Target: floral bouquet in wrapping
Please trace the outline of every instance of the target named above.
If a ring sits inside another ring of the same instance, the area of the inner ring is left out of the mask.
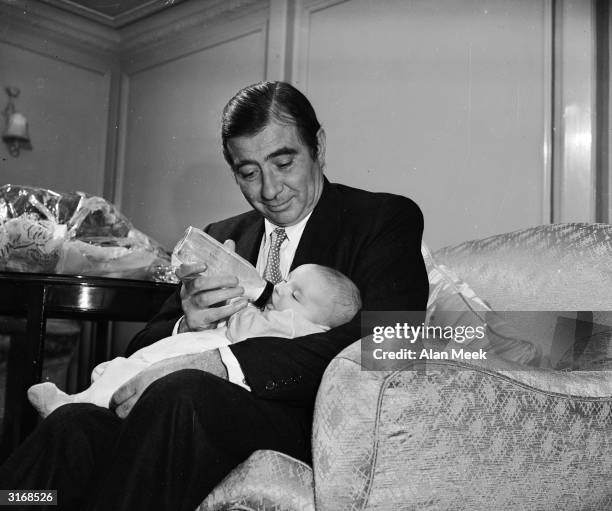
[[[169,265],[170,256],[158,243],[134,228],[115,206],[102,198],[78,192],[60,193],[40,188],[7,184],[0,187],[0,271],[12,271],[107,276],[112,277],[151,279],[155,267]]]

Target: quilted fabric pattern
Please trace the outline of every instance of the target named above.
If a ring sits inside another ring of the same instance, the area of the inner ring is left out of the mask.
[[[584,310],[601,311],[612,310],[612,224],[567,223],[541,226],[464,243],[435,251],[434,256],[437,263],[447,265],[472,287],[479,296],[484,297],[493,310],[514,310],[575,311]]]
[[[359,348],[357,344],[348,348],[332,362],[325,374],[317,400],[313,436],[313,451],[317,510],[369,509],[386,510],[586,510],[612,509],[612,395],[600,397],[593,391],[584,396],[578,395],[580,375],[549,371],[550,376],[560,375],[565,393],[547,391],[485,369],[448,362],[430,363],[425,371],[363,372],[359,364]],[[608,391],[612,386],[612,372],[584,374],[596,388],[598,379]]]
[[[254,452],[247,460],[237,467],[209,494],[196,511],[263,511],[314,511],[313,477],[311,468],[306,464],[282,453],[266,450],[260,450]]]

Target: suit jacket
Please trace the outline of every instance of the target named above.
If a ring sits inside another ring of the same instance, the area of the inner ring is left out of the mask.
[[[373,193],[337,184],[331,184],[325,179],[323,192],[303,232],[291,268],[307,263],[315,263],[335,268],[350,278],[360,289],[364,310],[394,310],[425,311],[428,295],[428,280],[420,248],[423,229],[423,217],[417,205],[408,198],[385,193]],[[312,407],[323,372],[332,358],[344,348],[361,337],[359,314],[350,323],[324,332],[288,340],[271,337],[248,339],[230,347],[239,362],[253,393],[260,398],[284,401],[289,406]],[[237,252],[252,263],[256,263],[264,228],[263,218],[254,210],[208,226],[206,231],[221,242],[231,238],[235,241]],[[182,314],[178,289],[147,326],[133,339],[128,348],[128,354],[171,334],[174,325]]]

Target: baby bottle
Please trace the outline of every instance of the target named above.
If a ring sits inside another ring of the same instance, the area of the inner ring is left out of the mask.
[[[198,228],[190,226],[175,247],[172,254],[172,266],[178,266],[182,264],[207,264],[206,275],[214,276],[219,275],[232,275],[237,277],[240,286],[244,288],[244,295],[250,302],[258,302],[265,290],[269,291],[271,285],[261,277],[253,265]]]

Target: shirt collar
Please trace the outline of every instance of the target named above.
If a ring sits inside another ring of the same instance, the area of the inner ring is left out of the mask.
[[[307,222],[312,214],[312,210],[310,213],[299,222],[291,226],[284,227],[287,238],[290,243],[299,240],[305,228]],[[266,243],[270,235],[278,226],[272,224],[269,220],[264,218],[265,234]]]

